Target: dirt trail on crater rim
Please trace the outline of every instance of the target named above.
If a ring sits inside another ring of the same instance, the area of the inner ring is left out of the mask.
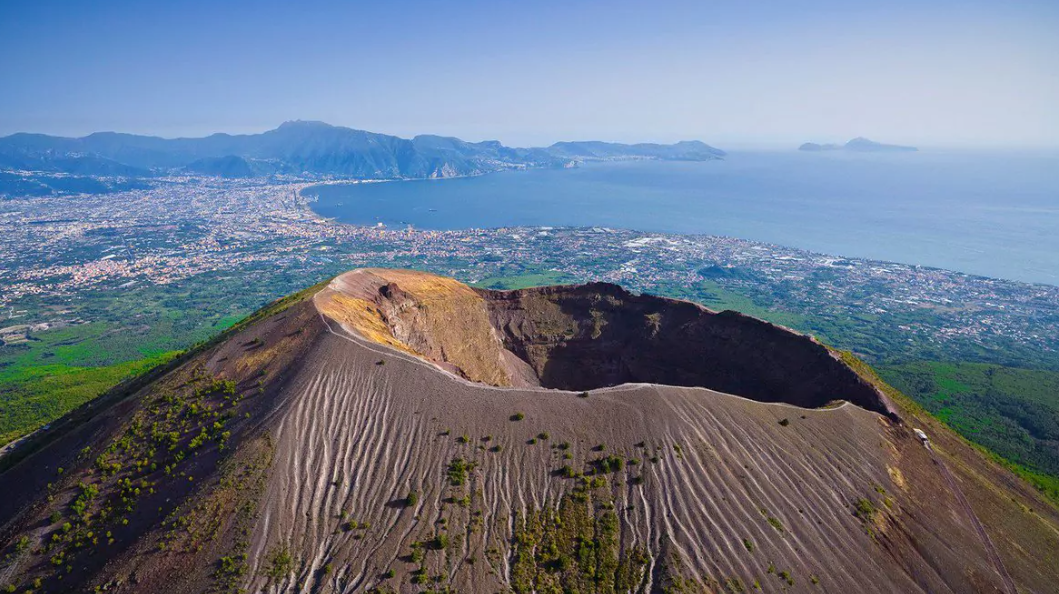
[[[1059,581],[1059,513],[1038,494],[881,383],[865,366],[802,335],[732,312],[711,312],[694,304],[630,293],[607,283],[501,292],[472,289],[454,280],[419,272],[365,268],[269,306],[209,345],[76,411],[0,460],[0,583],[37,591],[199,592],[208,591],[295,592],[751,592],[1003,592],[1006,588],[969,515],[910,428],[926,429],[1020,592],[1050,592]]]

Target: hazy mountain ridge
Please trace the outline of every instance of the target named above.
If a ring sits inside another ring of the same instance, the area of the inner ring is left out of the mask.
[[[721,158],[724,152],[697,141],[669,145],[590,142],[566,142],[543,148],[513,148],[494,141],[473,143],[450,137],[422,135],[409,139],[315,122],[292,121],[264,133],[245,135],[214,134],[206,137],[168,139],[110,132],[95,133],[81,138],[67,138],[36,134],[20,133],[0,138],[0,168],[88,175],[135,177],[182,172],[238,177],[284,174],[380,179],[449,177],[480,174],[507,169],[568,166],[572,161],[635,158],[700,161]]]
[[[849,141],[843,145],[828,143],[820,144],[811,142],[807,142],[799,146],[798,150],[808,152],[840,151],[857,152],[917,152],[918,148],[910,146],[887,144],[876,142],[863,137],[857,137]]]
[[[629,145],[596,141],[580,141],[576,142],[561,142],[553,144],[548,150],[552,153],[579,159],[602,160],[617,158],[654,158],[666,160],[677,160],[698,161],[715,159],[725,156],[725,152],[710,146],[700,141],[683,141],[670,145],[664,145],[649,143],[641,143]]]

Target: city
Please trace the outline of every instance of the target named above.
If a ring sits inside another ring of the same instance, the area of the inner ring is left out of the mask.
[[[279,276],[293,276],[305,283],[361,265],[406,266],[448,273],[469,282],[489,284],[490,278],[510,276],[511,271],[545,272],[559,282],[608,281],[636,290],[681,294],[701,301],[711,287],[742,295],[761,308],[820,322],[829,314],[870,324],[908,343],[991,349],[1019,345],[1047,357],[1059,353],[1059,288],[971,276],[938,269],[833,256],[725,237],[653,234],[601,228],[528,228],[439,231],[349,226],[316,216],[299,192],[310,184],[228,180],[200,177],[173,177],[154,183],[152,188],[111,194],[12,199],[0,202],[0,311],[8,323],[1,333],[8,343],[38,329],[60,325],[69,298],[99,291],[134,291],[144,286],[192,284],[199,275],[252,270],[258,273],[228,282],[261,288]],[[264,289],[272,299],[283,293]]]

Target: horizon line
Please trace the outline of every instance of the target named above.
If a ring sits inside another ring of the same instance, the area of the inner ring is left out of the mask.
[[[609,140],[598,137],[577,140],[565,136],[546,144],[530,145],[506,142],[494,137],[471,140],[457,135],[426,132],[409,135],[374,130],[342,124],[335,124],[317,119],[295,119],[286,120],[272,127],[256,126],[230,132],[218,130],[208,132],[168,135],[152,132],[137,131],[127,132],[114,129],[105,129],[84,133],[64,133],[28,131],[23,129],[0,135],[0,140],[20,135],[41,136],[77,140],[100,134],[113,134],[153,138],[163,140],[195,140],[218,136],[254,136],[277,130],[286,124],[318,124],[329,127],[371,133],[409,140],[419,137],[429,137],[454,138],[468,143],[498,142],[511,148],[531,148],[546,147],[565,142],[604,142],[618,144],[675,144],[679,142],[702,142],[717,148],[719,143],[739,150],[766,150],[800,146],[805,143],[828,144],[843,144],[854,138],[865,138],[877,142],[881,141],[857,132],[845,137],[832,134],[798,140],[754,137],[729,137],[706,141],[703,136],[687,135],[677,140],[654,139],[644,140]],[[899,144],[918,148],[970,150],[979,149],[1019,150],[1059,150],[1059,144],[960,142],[919,142],[885,139],[884,144]]]

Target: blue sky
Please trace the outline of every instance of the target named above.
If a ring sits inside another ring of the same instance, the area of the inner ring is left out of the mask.
[[[60,2],[45,0],[3,0],[0,9],[0,135],[23,130],[75,136],[103,129],[171,136],[263,131],[291,119],[311,119],[405,136],[429,132],[526,146],[570,139],[673,141],[692,137],[723,146],[845,140],[858,134],[884,141],[941,146],[1059,146],[1059,2],[904,1],[867,3],[820,1],[752,2],[435,1],[370,3],[350,2]]]

